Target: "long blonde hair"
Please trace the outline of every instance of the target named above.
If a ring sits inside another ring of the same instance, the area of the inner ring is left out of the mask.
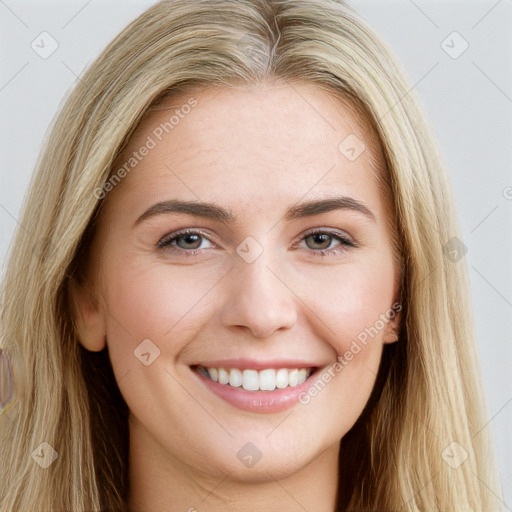
[[[443,162],[410,85],[381,41],[349,7],[336,0],[169,0],[158,3],[133,22],[110,44],[82,77],[56,119],[30,187],[10,257],[2,289],[0,347],[9,352],[15,372],[16,400],[1,417],[0,512],[125,510],[128,489],[126,405],[120,395],[106,354],[91,354],[80,347],[69,305],[69,280],[79,278],[101,203],[94,191],[101,188],[114,171],[113,164],[148,109],[164,98],[189,88],[257,84],[270,79],[311,83],[344,97],[360,110],[379,136],[385,158],[387,184],[395,213],[399,252],[403,263],[402,296],[405,305],[400,341],[386,347],[374,392],[362,416],[342,441],[340,455],[339,510],[481,511],[499,509],[494,471],[477,358],[465,263],[445,257],[445,244],[459,233]],[[45,441],[57,453],[57,459],[45,470],[30,456]],[[448,462],[455,452],[468,456],[458,467]]]

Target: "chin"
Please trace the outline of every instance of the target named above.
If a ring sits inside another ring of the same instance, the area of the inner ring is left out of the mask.
[[[231,440],[230,445],[224,447],[221,451],[217,450],[211,454],[209,460],[205,458],[201,461],[202,466],[206,461],[207,465],[204,470],[210,473],[214,472],[216,477],[221,477],[228,475],[232,481],[251,483],[262,483],[271,480],[278,480],[287,478],[305,468],[325,451],[325,446],[316,446],[313,439],[307,440],[291,436],[282,435],[273,440],[264,437],[269,435],[267,430],[263,436],[250,436],[254,441],[249,441],[247,435],[239,437],[240,441]]]

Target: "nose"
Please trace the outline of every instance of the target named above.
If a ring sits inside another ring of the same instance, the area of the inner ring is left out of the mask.
[[[225,327],[249,332],[256,338],[262,339],[267,338],[278,331],[291,329],[297,323],[297,306],[295,300],[295,296],[282,277],[275,271],[270,269],[265,259],[261,257],[253,263],[238,262],[230,273],[226,298],[223,304],[220,316],[220,320]]]

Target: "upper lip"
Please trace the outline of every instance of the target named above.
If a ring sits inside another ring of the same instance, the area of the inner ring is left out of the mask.
[[[190,366],[199,366],[207,368],[226,368],[249,369],[259,370],[266,369],[275,369],[286,368],[290,369],[311,368],[316,368],[324,365],[309,361],[289,359],[278,359],[258,360],[242,358],[229,358],[231,359],[215,360],[211,360],[199,362]]]

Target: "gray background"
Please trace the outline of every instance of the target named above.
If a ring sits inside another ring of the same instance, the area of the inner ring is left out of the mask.
[[[509,434],[512,423],[512,383],[509,369],[512,365],[512,90],[512,0],[451,1],[405,0],[376,2],[352,0],[350,4],[365,16],[396,53],[409,74],[431,120],[447,162],[455,192],[472,289],[472,298],[489,411],[488,428],[494,429],[506,509],[512,511],[512,445]],[[16,0],[0,0],[0,272],[4,266],[21,205],[45,132],[59,106],[84,68],[124,26],[154,2],[150,1],[78,0],[35,2]],[[52,55],[43,55],[51,49],[52,37],[59,45]],[[44,30],[52,36],[39,36]]]

